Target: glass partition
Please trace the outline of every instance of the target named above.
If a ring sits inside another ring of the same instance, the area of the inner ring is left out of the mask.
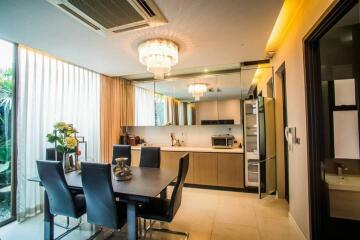
[[[14,189],[12,176],[13,176],[13,140],[13,135],[14,91],[14,57],[15,45],[0,39],[0,226],[4,224],[13,218],[14,218],[15,208],[13,204],[14,194]]]

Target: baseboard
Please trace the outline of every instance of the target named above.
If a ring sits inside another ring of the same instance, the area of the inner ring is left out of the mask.
[[[300,228],[297,224],[295,220],[291,214],[292,213],[288,212],[288,216],[291,223],[295,228],[296,230],[302,238],[303,240],[307,240],[307,239],[304,234]]]

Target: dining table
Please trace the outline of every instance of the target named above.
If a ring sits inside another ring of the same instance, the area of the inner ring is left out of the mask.
[[[119,181],[112,177],[112,184],[115,197],[119,200],[127,202],[127,232],[129,240],[134,240],[138,239],[137,210],[139,204],[143,204],[149,202],[151,198],[154,198],[160,195],[160,197],[166,197],[166,188],[177,178],[177,171],[173,169],[159,168],[153,168],[139,167],[131,166],[132,178],[127,181]],[[48,196],[45,189],[44,198],[44,240],[54,240],[54,216],[50,211]],[[65,173],[65,178],[70,191],[82,191],[81,171],[73,171],[71,172]],[[41,181],[39,177],[33,177],[27,180],[36,182],[41,185]],[[94,176],[95,179],[98,176]]]

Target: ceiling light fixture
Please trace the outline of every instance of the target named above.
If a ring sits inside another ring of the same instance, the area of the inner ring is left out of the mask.
[[[207,90],[207,84],[201,83],[192,83],[194,84],[190,84],[188,88],[189,93],[191,93],[195,100],[195,101],[199,101],[201,96],[202,98],[204,94]]]
[[[155,79],[164,79],[165,73],[169,73],[172,67],[178,63],[178,46],[175,42],[165,39],[152,39],[141,43],[138,47],[139,56],[139,60],[142,64],[147,66],[147,71],[153,73]]]

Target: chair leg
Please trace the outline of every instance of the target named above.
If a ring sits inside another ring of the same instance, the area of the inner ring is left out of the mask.
[[[66,225],[65,226],[55,222],[54,220],[54,225],[55,225],[62,228],[67,229],[69,229],[70,222],[69,217],[66,217],[67,221],[66,219]]]
[[[185,240],[188,240],[189,239],[189,235],[191,235],[187,232],[174,231],[166,228],[151,228],[150,230],[154,231],[167,233],[176,235],[180,235],[185,237]]]
[[[55,240],[58,240],[64,237],[76,229],[79,228],[82,222],[81,223],[81,219],[80,217],[79,223],[75,226],[74,227],[67,230],[67,231],[55,238]]]
[[[101,226],[100,229],[96,231],[93,235],[88,238],[87,240],[93,240],[94,239],[102,232],[103,228]]]
[[[153,225],[155,223],[151,223],[152,221],[150,220],[150,225],[146,228],[145,232],[144,237],[146,237],[146,234],[149,230],[150,232],[150,236],[151,236],[151,232],[154,231],[166,233],[177,235],[184,236],[185,238],[185,240],[188,240],[190,235],[188,232],[184,232],[176,231],[165,228],[154,228]],[[149,238],[151,239],[151,237]]]

